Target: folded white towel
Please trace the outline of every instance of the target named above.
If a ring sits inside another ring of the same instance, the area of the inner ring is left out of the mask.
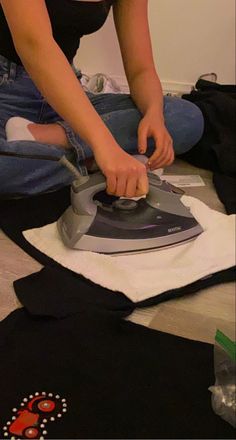
[[[205,231],[193,241],[175,247],[154,251],[149,254],[145,253],[121,256],[110,256],[88,252],[68,249],[63,244],[58,233],[56,223],[51,224],[42,228],[25,231],[24,236],[36,248],[69,269],[80,274],[98,284],[114,291],[122,292],[133,301],[137,302],[157,295],[169,290],[185,286],[193,282],[217,272],[235,266],[235,215],[228,216],[211,209],[202,202],[192,197],[183,196],[181,200],[185,205],[190,207],[192,213]]]

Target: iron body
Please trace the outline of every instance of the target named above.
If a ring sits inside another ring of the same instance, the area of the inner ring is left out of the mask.
[[[107,196],[105,192],[106,185],[104,177],[100,172],[90,176],[84,184],[78,180],[73,182],[71,190],[71,205],[64,213],[58,221],[58,230],[65,245],[69,248],[108,254],[124,254],[157,249],[180,244],[197,237],[203,230],[196,220],[180,200],[181,195],[173,191],[173,187],[152,173],[148,173],[150,190],[146,198],[135,200]]]

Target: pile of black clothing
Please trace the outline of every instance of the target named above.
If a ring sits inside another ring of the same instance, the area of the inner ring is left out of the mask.
[[[212,82],[200,79],[195,85],[195,89],[189,94],[183,95],[182,98],[195,103],[201,110],[203,114],[205,122],[205,127],[203,135],[199,142],[188,152],[178,157],[198,167],[213,171],[213,181],[218,195],[225,207],[227,213],[232,214],[236,213],[236,137],[235,129],[236,125],[236,86],[232,85],[222,85]]]

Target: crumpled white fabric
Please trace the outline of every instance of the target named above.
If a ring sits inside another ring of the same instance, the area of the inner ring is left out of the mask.
[[[178,246],[135,255],[111,256],[89,252],[69,249],[64,246],[58,233],[56,223],[51,224],[44,227],[25,231],[24,236],[33,246],[62,265],[102,286],[112,290],[122,292],[134,302],[137,302],[155,296],[171,289],[180,288],[219,271],[235,266],[235,215],[227,215],[213,210],[197,199],[184,195],[181,200],[186,206],[190,207],[191,212],[204,229],[203,233],[194,240]]]
[[[109,93],[118,94],[122,93],[122,90],[114,79],[106,74],[102,73],[96,73],[96,74],[90,77],[87,75],[82,75],[81,82],[81,83],[83,87],[86,92],[90,92],[96,94],[100,94]]]

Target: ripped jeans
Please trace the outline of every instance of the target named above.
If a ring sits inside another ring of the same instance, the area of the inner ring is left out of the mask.
[[[52,108],[46,101],[23,67],[15,64],[0,55],[0,151],[53,156],[60,158],[63,154],[84,173],[86,171],[83,165],[84,159],[92,156],[92,151],[89,147]],[[5,157],[0,155],[0,197],[24,196],[56,190],[71,183],[74,177],[64,166],[57,162],[38,159],[31,159],[12,157]],[[102,94],[98,95],[87,93],[88,98],[120,146],[130,154],[137,154],[137,129],[142,116],[129,94]],[[204,123],[202,113],[196,105],[180,98],[170,97],[164,97],[164,114],[166,127],[173,139],[174,149],[176,154],[184,153],[197,143],[203,133]],[[60,123],[64,128],[72,148],[65,150],[60,146],[30,141],[14,141],[8,142],[6,138],[5,127],[7,120],[14,116],[18,116],[26,118],[35,123],[45,124]],[[154,140],[148,139],[148,156],[154,151]],[[78,73],[78,82],[81,77]]]

